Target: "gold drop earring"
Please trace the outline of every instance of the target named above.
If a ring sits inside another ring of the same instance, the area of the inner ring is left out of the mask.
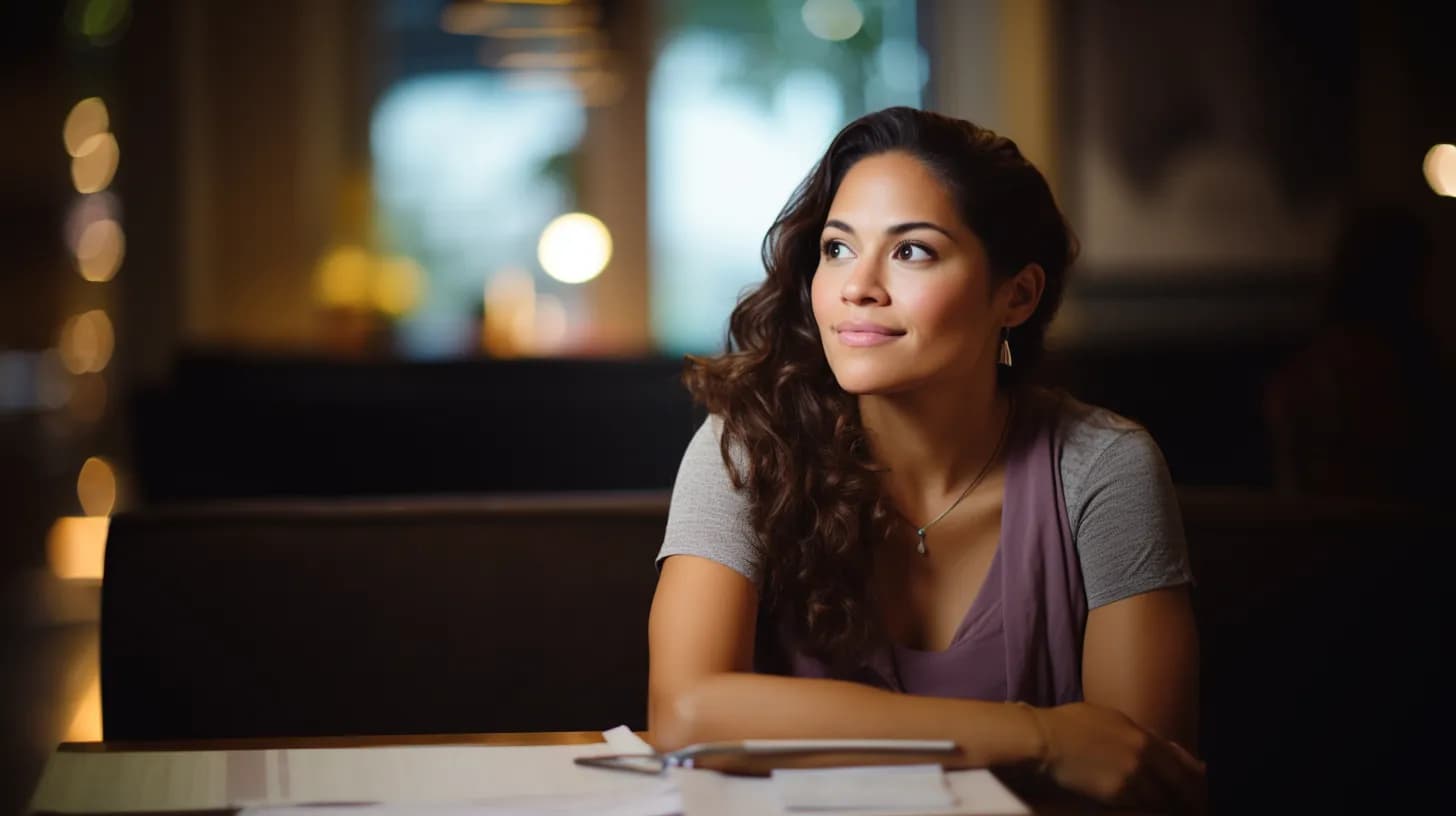
[[[1001,340],[998,355],[998,364],[1009,368],[1013,366],[1012,354],[1009,342],[1009,327],[1003,327]]]

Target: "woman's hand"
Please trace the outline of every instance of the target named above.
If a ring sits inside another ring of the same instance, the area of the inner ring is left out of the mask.
[[[1206,766],[1181,746],[1150,733],[1116,710],[1088,703],[1074,703],[1047,709],[1028,708],[1037,720],[1047,747],[1042,769],[1060,786],[1112,805],[1165,811],[1203,813],[1207,807]]]

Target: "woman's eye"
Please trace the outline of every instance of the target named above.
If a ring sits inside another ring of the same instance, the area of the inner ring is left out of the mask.
[[[907,243],[903,244],[896,248],[894,256],[897,260],[906,261],[923,261],[932,259],[933,255],[928,249],[920,245]]]
[[[824,242],[822,248],[822,252],[825,257],[831,259],[838,259],[842,257],[847,257],[852,255],[847,246],[841,241],[837,239],[831,239]]]

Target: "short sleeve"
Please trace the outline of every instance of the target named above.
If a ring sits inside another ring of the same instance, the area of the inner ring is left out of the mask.
[[[721,419],[710,415],[695,433],[684,454],[673,487],[664,540],[656,560],[659,569],[666,558],[675,555],[691,555],[705,558],[729,567],[758,585],[760,573],[755,534],[752,529],[746,493],[734,487],[721,453]]]
[[[1116,432],[1111,441],[1092,459],[1078,488],[1080,510],[1071,521],[1081,565],[1089,610],[1144,592],[1189,583],[1193,580],[1176,493],[1165,461],[1157,444],[1146,430],[1136,426]]]

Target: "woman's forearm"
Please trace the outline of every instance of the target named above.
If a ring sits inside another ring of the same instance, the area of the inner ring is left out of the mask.
[[[953,739],[960,746],[966,767],[1000,766],[1043,759],[1046,747],[1033,714],[1012,704],[900,694],[851,682],[738,673],[710,675],[683,689],[654,692],[651,704],[651,739],[661,751],[699,742],[754,738],[866,738]]]

